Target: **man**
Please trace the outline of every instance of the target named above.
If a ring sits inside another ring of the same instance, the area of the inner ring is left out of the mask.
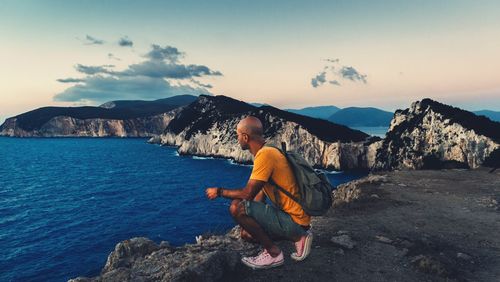
[[[284,263],[283,253],[273,240],[284,239],[295,242],[296,252],[291,254],[291,258],[298,261],[305,259],[310,251],[313,237],[310,231],[310,216],[306,214],[300,205],[286,195],[280,192],[269,183],[271,179],[278,185],[285,189],[297,198],[300,198],[296,181],[292,170],[287,161],[286,157],[276,148],[264,146],[263,127],[261,122],[257,117],[250,116],[240,121],[237,127],[238,142],[243,150],[249,150],[255,158],[252,173],[246,187],[240,189],[206,188],[206,195],[210,200],[220,197],[233,199],[230,208],[231,215],[241,227],[241,237],[245,240],[258,243],[263,246],[263,251],[255,257],[243,257],[241,262],[250,267],[256,269],[268,268],[278,266]],[[278,208],[264,203],[266,195]],[[275,193],[279,193],[277,200]]]

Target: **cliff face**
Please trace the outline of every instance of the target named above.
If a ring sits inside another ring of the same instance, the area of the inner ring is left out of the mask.
[[[427,169],[459,167],[464,168],[478,168],[496,150],[500,149],[500,123],[492,121],[487,118],[456,108],[452,107],[427,99],[413,103],[409,109],[396,111],[390,127],[377,153],[374,168],[387,170],[394,169]]]
[[[229,158],[241,163],[249,163],[253,159],[249,151],[243,151],[237,142],[236,127],[239,121],[250,114],[257,117],[262,121],[265,130],[264,135],[268,144],[278,145],[285,141],[288,149],[301,152],[308,161],[314,166],[332,169],[366,169],[371,167],[375,160],[375,154],[380,142],[359,131],[318,119],[311,118],[286,112],[269,106],[255,107],[245,103],[222,96],[213,97],[201,96],[198,100],[186,107],[175,116],[162,135],[152,138],[149,142],[177,146],[180,154]]]
[[[103,119],[99,118],[83,119],[79,119],[67,116],[57,116],[50,119],[39,128],[28,130],[19,125],[19,121],[16,117],[7,119],[4,124],[0,127],[0,136],[21,137],[149,137],[161,133],[166,127],[175,114],[176,110],[152,116],[121,120],[119,119]]]
[[[0,126],[0,136],[21,137],[149,137],[154,135],[161,134],[170,121],[180,108],[196,100],[198,96],[186,95],[180,95],[152,101],[134,100],[124,100],[108,102],[98,107],[89,106],[75,107],[42,107],[16,116],[8,119]]]

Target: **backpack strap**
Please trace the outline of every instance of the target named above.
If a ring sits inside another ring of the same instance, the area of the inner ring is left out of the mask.
[[[268,181],[275,189],[272,190],[274,190],[275,200],[277,201],[276,205],[279,207],[280,202],[279,199],[280,198],[278,190],[280,191],[290,198],[298,204],[303,208],[302,204],[300,203],[298,199],[291,194],[291,193],[275,183],[272,178],[272,174]],[[286,150],[286,144],[287,143],[283,142],[281,143],[283,150],[275,146],[270,145],[266,145],[266,146],[275,148],[276,149],[280,151],[282,155],[284,155],[287,161],[288,161],[288,157],[287,157],[285,152]]]
[[[273,185],[275,189],[274,190],[275,197],[279,204],[279,195],[278,190],[285,194],[286,195],[301,206],[302,208],[302,206],[297,198],[292,195],[291,193],[275,183],[272,179],[271,177],[268,181],[271,185]],[[276,197],[277,195],[278,197]]]

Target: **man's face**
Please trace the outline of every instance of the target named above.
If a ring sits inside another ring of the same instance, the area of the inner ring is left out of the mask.
[[[238,142],[243,150],[248,150],[249,148],[248,142],[249,140],[249,136],[247,133],[243,132],[240,126],[238,126],[236,131],[238,140]]]

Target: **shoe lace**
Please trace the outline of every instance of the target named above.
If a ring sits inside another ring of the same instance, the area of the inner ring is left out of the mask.
[[[266,258],[266,257],[270,255],[269,254],[266,250],[261,251],[258,255],[257,255],[253,257],[250,257],[250,260],[254,262],[259,262]]]
[[[268,250],[265,250],[261,252],[256,259],[257,261],[261,261],[269,257],[271,255],[266,251]]]

